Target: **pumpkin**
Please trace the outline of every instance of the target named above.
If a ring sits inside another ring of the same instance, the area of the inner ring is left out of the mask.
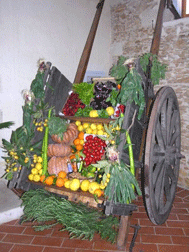
[[[63,132],[63,137],[62,141],[61,138],[57,135],[52,135],[51,137],[53,141],[59,143],[72,144],[75,139],[77,138],[78,134],[79,133],[76,125],[74,124],[76,123],[70,123],[66,132],[64,134]]]
[[[69,157],[58,157],[54,156],[52,157],[51,158],[48,163],[48,172],[51,176],[51,174],[59,175],[57,174],[61,171],[65,171],[67,174],[68,172],[67,162],[71,162],[70,161]]]
[[[71,147],[71,146],[64,144],[49,144],[48,147],[48,151],[47,153],[49,157],[56,156],[58,156],[63,157],[68,156],[70,155],[72,150]]]

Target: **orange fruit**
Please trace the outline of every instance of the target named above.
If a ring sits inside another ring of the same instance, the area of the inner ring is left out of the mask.
[[[67,174],[65,171],[60,171],[58,174],[58,178],[63,178],[61,179],[66,178]]]
[[[80,145],[80,139],[76,138],[73,143],[75,143],[73,144],[77,146],[79,143]]]
[[[42,182],[42,184],[45,180],[45,175],[42,175],[40,178],[40,182]]]
[[[95,195],[97,195],[97,197],[101,197],[103,195],[103,191],[100,189],[96,189],[94,192]]]
[[[121,88],[121,85],[119,84],[118,83],[117,87],[120,91]]]
[[[74,154],[73,154],[69,157],[70,159],[71,160],[76,158]]]
[[[81,131],[78,136],[79,139],[82,140],[84,139],[84,132]]]
[[[63,178],[59,177],[58,177],[56,181],[56,186],[59,187],[63,187],[65,182]]]
[[[44,184],[51,185],[53,184],[54,176],[50,176],[46,178],[44,182],[46,183]]]
[[[84,147],[80,144],[76,145],[76,147],[77,151],[81,151],[83,148]]]

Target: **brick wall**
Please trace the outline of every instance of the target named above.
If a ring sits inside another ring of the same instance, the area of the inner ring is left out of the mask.
[[[182,133],[181,137],[182,149],[182,154],[186,157],[181,160],[181,164],[179,178],[179,185],[185,188],[189,188],[189,70],[189,18],[174,20],[172,14],[166,9],[164,16],[164,20],[159,55],[159,60],[168,65],[168,70],[166,74],[166,79],[161,81],[159,86],[154,89],[158,90],[160,86],[169,85],[174,89],[177,95],[179,103],[181,116],[181,129]],[[151,1],[145,0],[140,2],[136,0],[128,1],[112,1],[111,10],[112,42],[111,47],[112,63],[115,63],[119,55],[123,55],[129,57],[136,57],[150,51],[153,34],[158,8],[158,1]]]

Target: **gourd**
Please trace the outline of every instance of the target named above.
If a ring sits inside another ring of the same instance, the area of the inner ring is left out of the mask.
[[[70,155],[72,150],[70,145],[64,144],[49,144],[48,147],[48,151],[47,153],[49,157],[57,156],[58,157],[63,157],[68,156]]]
[[[48,163],[48,172],[51,176],[52,174],[59,175],[57,174],[61,171],[65,171],[67,174],[68,172],[67,162],[71,162],[70,161],[69,157],[58,157],[54,156],[52,157],[51,158]]]
[[[64,135],[63,136],[62,140],[58,135],[51,135],[51,137],[54,142],[68,144],[72,144],[75,139],[77,138],[78,134],[79,133],[76,125],[74,124],[76,123],[70,123],[66,132],[62,134]]]

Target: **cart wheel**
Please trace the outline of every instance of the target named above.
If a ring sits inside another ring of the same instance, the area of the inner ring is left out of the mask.
[[[153,223],[159,225],[164,223],[168,217],[172,207],[173,200],[174,200],[178,177],[179,173],[180,159],[182,155],[180,154],[181,140],[180,117],[178,102],[175,92],[172,88],[167,86],[160,89],[153,105],[147,132],[144,163],[145,167],[144,174],[144,195],[148,216]]]

